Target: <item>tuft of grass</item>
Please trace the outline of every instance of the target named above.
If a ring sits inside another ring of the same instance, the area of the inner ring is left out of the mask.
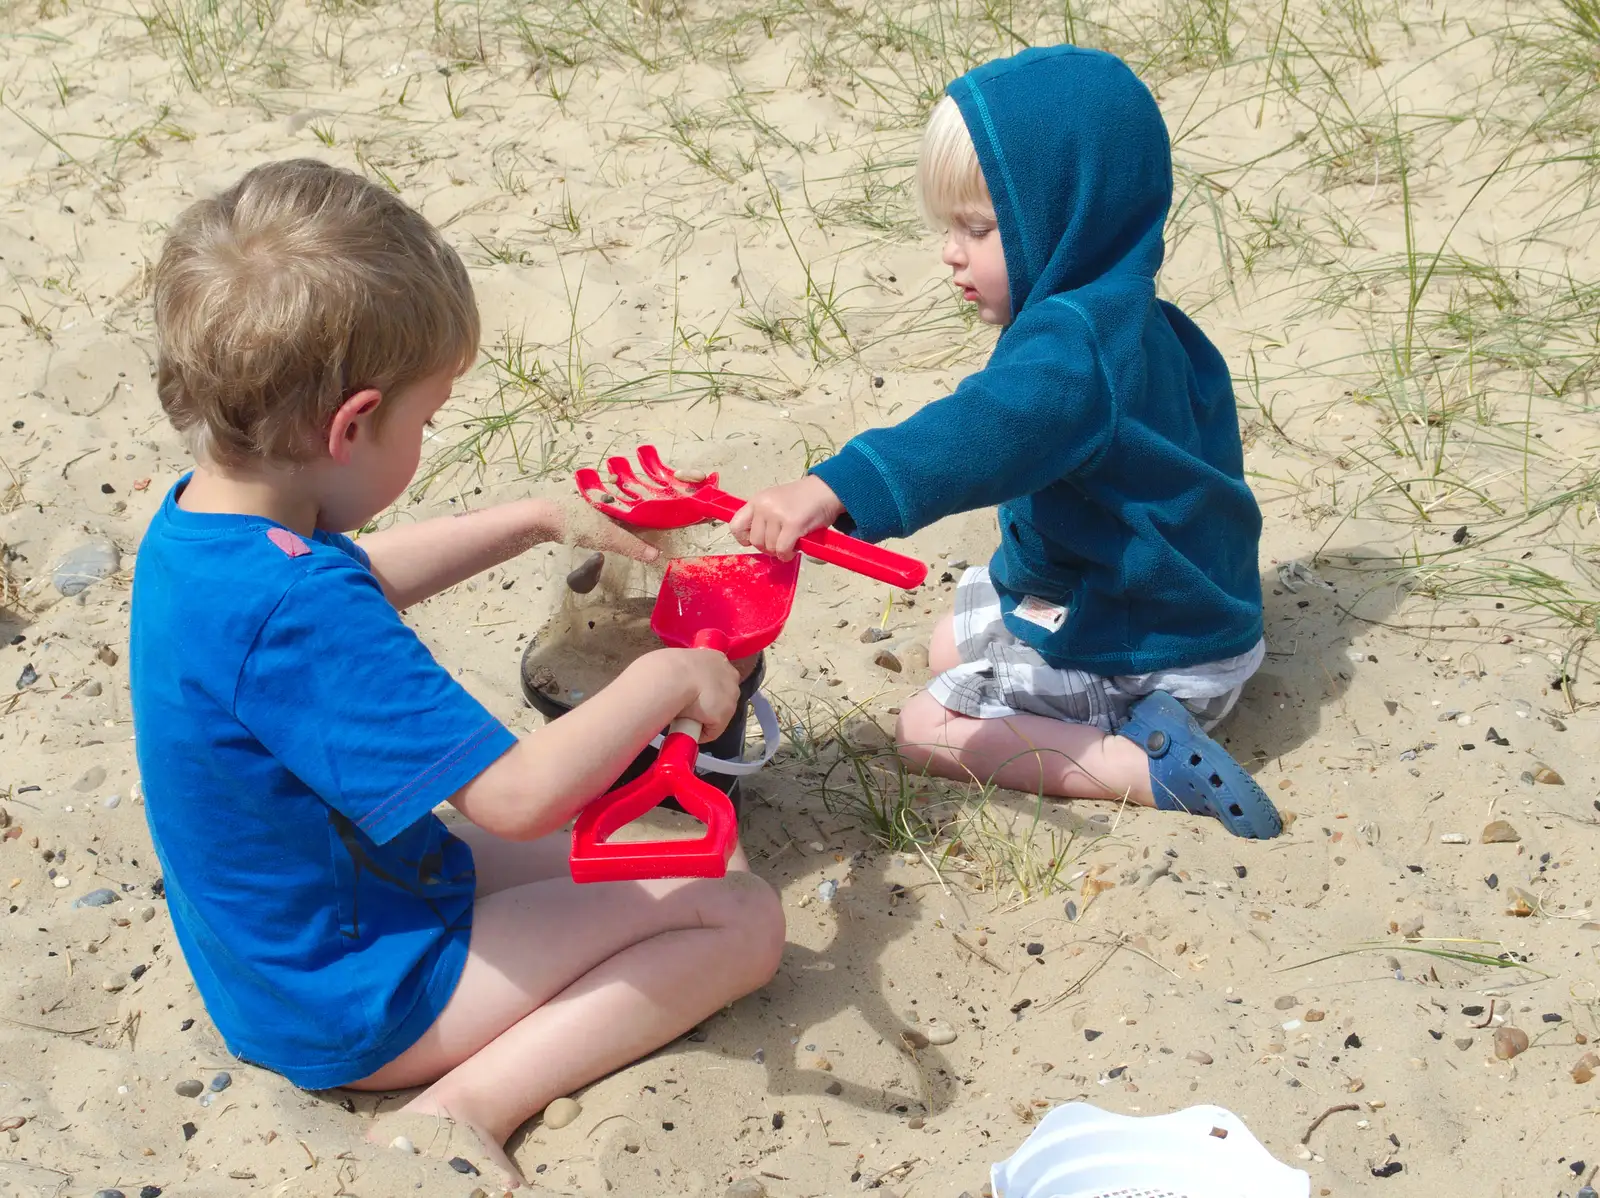
[[[288,70],[274,53],[270,38],[279,15],[278,0],[151,0],[148,9],[136,10],[143,28],[161,52],[176,60],[188,85],[198,93],[218,84],[231,96],[235,89],[235,76],[252,68],[263,68],[271,83],[280,84],[288,79]]]

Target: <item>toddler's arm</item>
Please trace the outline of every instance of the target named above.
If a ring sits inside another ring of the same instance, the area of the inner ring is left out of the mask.
[[[540,544],[564,537],[568,515],[557,503],[529,498],[467,513],[390,528],[362,538],[360,544],[369,556],[372,569],[392,604],[401,610]],[[578,544],[644,561],[654,561],[659,552],[611,521],[585,521]]]
[[[713,739],[726,726],[738,707],[738,673],[723,654],[706,649],[664,649],[637,659],[610,685],[533,736],[524,738],[449,800],[474,823],[501,838],[528,841],[560,829],[580,807],[603,792],[656,733],[679,715],[703,724],[702,739]]]
[[[760,492],[730,521],[730,529],[741,542],[771,553],[792,555],[796,539],[849,513],[857,536],[868,541],[910,534],[946,516],[1015,500],[1064,479],[1094,460],[1116,431],[1117,414],[1111,389],[1083,326],[1063,321],[1061,304],[1047,310],[1027,313],[1008,329],[988,366],[963,380],[954,393],[927,405],[897,425],[863,431],[814,468],[806,479]]]

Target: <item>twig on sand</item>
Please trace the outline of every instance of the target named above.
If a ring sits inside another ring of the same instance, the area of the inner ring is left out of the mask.
[[[1005,966],[997,962],[987,954],[967,941],[958,933],[952,932],[952,936],[958,945],[970,954],[1003,974],[1009,974],[1010,970]]]
[[[1040,1012],[1050,1009],[1081,991],[1088,981],[1100,971],[1120,949],[1126,947],[1125,941],[1121,939],[1111,945],[1107,953],[1078,979],[1060,993],[1042,1004],[1038,1009]]]
[[[1359,1103],[1348,1103],[1331,1106],[1315,1119],[1300,1138],[1300,1144],[1306,1145],[1315,1131],[1333,1114],[1344,1112],[1359,1111],[1361,1108]]]
[[[0,1020],[19,1027],[45,1032],[71,1038],[100,1030],[104,1025],[97,1024],[83,1029],[61,1029],[17,1019],[6,1015],[0,1015]]]

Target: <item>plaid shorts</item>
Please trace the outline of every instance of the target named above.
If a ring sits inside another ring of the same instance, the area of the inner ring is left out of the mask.
[[[946,709],[969,717],[989,719],[1029,713],[1074,723],[1091,724],[1110,734],[1127,721],[1132,706],[1144,696],[1161,689],[1180,699],[1208,732],[1232,710],[1246,681],[1264,660],[1264,641],[1245,654],[1213,663],[1135,676],[1103,676],[1076,669],[1054,667],[1004,625],[1000,599],[986,567],[969,568],[957,586],[953,631],[961,663],[933,679],[928,691]]]

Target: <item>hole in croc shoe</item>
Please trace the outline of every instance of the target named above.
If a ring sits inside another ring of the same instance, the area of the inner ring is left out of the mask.
[[[1212,786],[1219,789],[1223,786],[1223,782],[1219,775],[1215,774],[1212,774],[1209,780]]]
[[[1232,815],[1236,817],[1242,817],[1243,814],[1242,809],[1238,804],[1231,804],[1228,809]]]
[[[1202,762],[1202,757],[1198,754],[1192,754],[1189,760],[1189,765],[1192,767],[1199,766]]]

